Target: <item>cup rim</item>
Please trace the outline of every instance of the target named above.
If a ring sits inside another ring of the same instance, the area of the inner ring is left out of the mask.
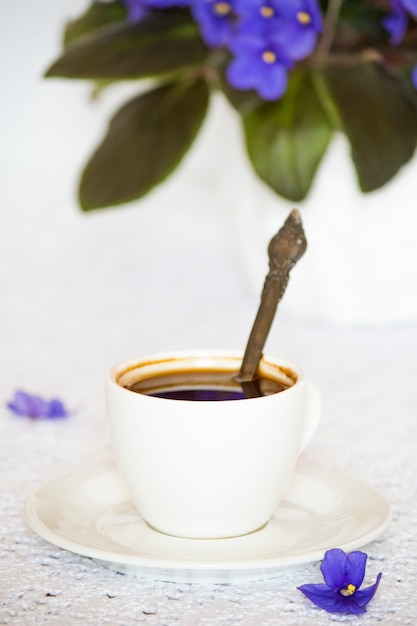
[[[213,363],[216,358],[225,362],[236,361],[236,369],[238,370],[244,354],[242,350],[208,349],[201,349],[175,350],[148,354],[116,364],[108,371],[107,382],[122,392],[131,396],[133,392],[125,388],[121,382],[122,377],[141,368],[146,368],[147,374],[146,378],[152,378],[157,376],[158,372],[155,368],[164,363],[169,367],[169,363],[175,363],[181,360],[190,361],[199,359],[206,362],[206,370],[209,362]],[[286,394],[295,388],[299,388],[305,379],[304,373],[300,367],[287,359],[263,353],[261,360],[261,371],[268,372],[268,365],[279,368],[292,384],[282,392]],[[274,394],[252,398],[246,400],[265,400],[276,395]],[[143,395],[152,400],[161,400],[161,398]],[[230,365],[224,369],[235,370]],[[189,371],[189,366],[183,368]],[[179,371],[177,366],[174,371]],[[176,403],[182,400],[175,400]],[[232,399],[226,402],[233,402]]]

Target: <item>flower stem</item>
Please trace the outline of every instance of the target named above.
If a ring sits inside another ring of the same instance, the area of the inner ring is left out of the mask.
[[[338,20],[343,0],[329,0],[328,7],[324,23],[323,34],[318,45],[316,52],[317,56],[324,56],[328,54],[334,39]]]

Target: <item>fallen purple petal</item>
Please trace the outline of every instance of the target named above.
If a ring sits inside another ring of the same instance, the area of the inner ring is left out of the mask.
[[[12,400],[7,403],[7,406],[11,412],[18,416],[27,417],[31,419],[56,419],[68,417],[70,414],[61,400],[55,398],[51,400],[46,400],[37,395],[29,394],[21,390],[17,390]]]

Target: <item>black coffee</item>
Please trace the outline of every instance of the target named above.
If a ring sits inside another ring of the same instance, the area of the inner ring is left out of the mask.
[[[257,378],[251,386],[238,384],[235,379],[237,372],[214,370],[215,371],[191,370],[165,374],[160,376],[134,382],[124,388],[134,392],[157,397],[177,400],[200,401],[240,400],[248,397],[265,396],[281,392],[291,386],[270,378]]]

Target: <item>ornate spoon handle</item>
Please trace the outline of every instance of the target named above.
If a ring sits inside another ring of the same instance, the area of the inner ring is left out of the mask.
[[[257,314],[248,341],[241,368],[236,379],[244,388],[248,395],[259,395],[254,388],[251,393],[250,385],[243,386],[246,383],[250,383],[256,379],[257,370],[260,358],[275,315],[278,304],[282,298],[289,280],[289,274],[294,265],[303,255],[307,247],[307,243],[302,224],[301,216],[298,210],[294,209],[290,214],[282,227],[271,240],[268,247],[269,265],[269,271],[266,277]]]

